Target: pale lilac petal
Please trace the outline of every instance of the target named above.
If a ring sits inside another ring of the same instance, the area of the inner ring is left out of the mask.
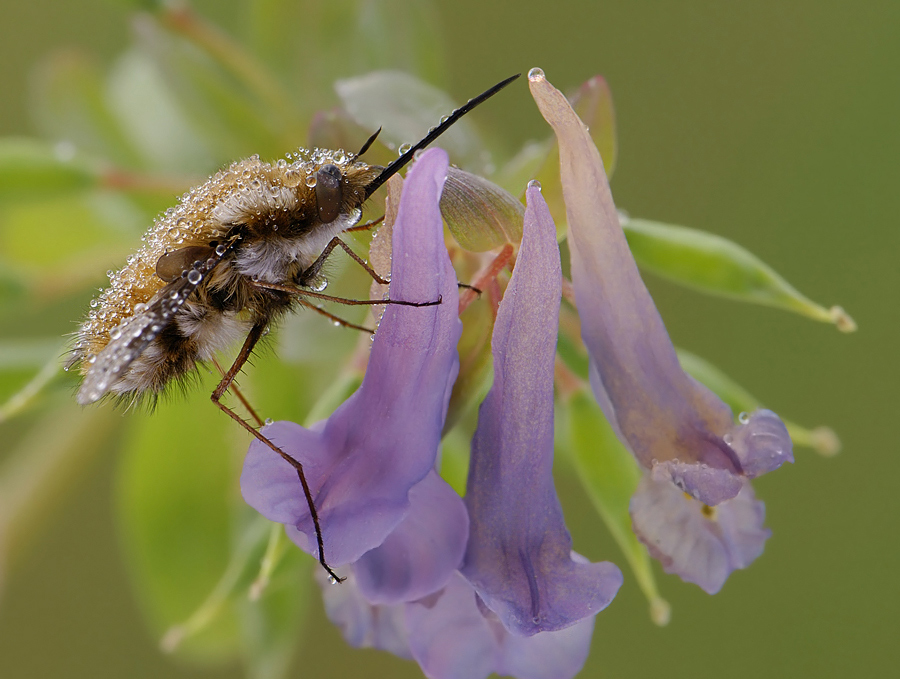
[[[406,604],[408,637],[411,653],[428,679],[482,679],[487,677],[495,670],[500,660],[499,639],[505,632],[497,620],[492,628],[476,604],[476,594],[469,583],[456,572],[442,591],[419,602]]]
[[[567,679],[576,675],[581,670],[589,655],[595,617],[590,616],[565,629],[553,632],[545,632],[528,637],[522,637],[509,633],[503,638],[501,658],[495,670],[498,675],[507,675],[520,679]]]
[[[416,600],[441,589],[459,566],[465,552],[469,529],[468,515],[462,498],[433,470],[409,491],[410,507],[405,517],[380,546],[364,554],[353,566],[355,579],[364,597],[372,604],[390,604]]]
[[[692,480],[681,467],[679,474],[702,501],[710,505],[737,494],[742,484],[724,482],[726,475],[747,476],[746,470],[768,471],[792,459],[790,437],[772,424],[772,417],[752,417],[748,424],[735,426],[731,411],[717,396],[683,373],[662,321],[639,274],[622,231],[599,153],[564,96],[541,76],[530,78],[530,88],[542,114],[555,130],[560,146],[561,177],[568,220],[573,285],[582,325],[582,333],[596,376],[592,381],[598,401],[618,434],[643,466],[649,469],[658,462],[700,465],[723,472],[717,476],[704,472]],[[738,453],[725,442],[740,439],[749,446]],[[765,441],[757,441],[750,431],[764,431]]]
[[[572,545],[553,483],[553,382],[561,283],[561,274],[555,227],[538,187],[528,188],[524,236],[514,272],[501,303],[493,334],[494,383],[479,412],[479,422],[473,441],[466,500],[471,522],[469,544],[462,572],[509,631],[521,635],[563,629],[607,607],[623,581],[620,570],[612,563],[577,563],[570,557]]]
[[[748,478],[754,478],[778,468],[786,461],[793,462],[792,447],[786,427],[780,418],[770,410],[760,409],[746,417],[746,423],[732,430],[730,444],[740,460],[745,474]]]
[[[657,468],[644,476],[630,503],[634,531],[640,540],[646,544],[651,554],[661,562],[666,572],[677,574],[686,581],[695,583],[711,595],[718,592],[732,571],[746,567],[761,554],[770,532],[763,527],[764,515],[764,504],[756,499],[749,482],[745,482],[737,496],[712,508],[688,497],[672,484],[666,471]]]
[[[479,601],[477,595],[465,579],[456,573],[440,594],[406,605],[410,650],[426,676],[432,679],[482,679],[493,673],[514,676],[518,679],[570,679],[580,671],[589,653],[594,617],[590,616],[564,630],[553,632],[543,632],[526,637],[513,634],[507,631],[496,616]]]
[[[407,175],[393,232],[392,299],[422,302],[442,299],[442,304],[428,307],[387,306],[373,343],[368,368],[361,387],[329,419],[309,430],[293,429],[275,443],[304,466],[320,520],[327,559],[333,565],[350,563],[380,544],[404,516],[409,506],[408,491],[433,468],[451,389],[458,371],[457,343],[461,332],[456,278],[444,244],[439,199],[448,164],[446,153],[437,148],[424,152]],[[298,512],[287,518],[284,489],[291,467],[260,442],[252,442],[242,480],[255,507],[264,514],[288,519],[288,534],[304,549],[316,555],[314,528],[298,480],[295,490],[301,501],[290,506]],[[267,478],[272,481],[271,507],[266,505]]]
[[[354,579],[349,578],[340,584],[334,584],[329,581],[324,571],[317,570],[315,576],[322,590],[326,614],[331,622],[339,628],[348,644],[357,648],[374,648],[387,651],[399,657],[408,658],[412,657],[407,636],[404,605],[387,606],[370,604],[361,593]]]

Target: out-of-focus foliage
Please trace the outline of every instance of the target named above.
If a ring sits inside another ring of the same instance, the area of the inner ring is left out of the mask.
[[[188,400],[177,398],[149,413],[128,413],[118,427],[108,405],[79,414],[69,400],[78,377],[59,371],[60,337],[72,332],[107,271],[121,266],[155,216],[224,163],[256,153],[266,160],[282,157],[301,143],[358,149],[375,128],[384,129],[365,159],[384,165],[460,103],[446,93],[447,75],[435,6],[426,2],[342,0],[328,3],[257,0],[246,4],[248,20],[243,38],[233,37],[180,2],[134,2],[133,41],[110,67],[100,67],[88,56],[70,51],[51,55],[36,71],[34,118],[40,137],[0,139],[0,401],[0,424],[14,433],[15,444],[0,461],[0,576],[16,562],[61,492],[77,475],[62,472],[90,462],[95,451],[117,448],[116,508],[126,562],[148,631],[187,662],[213,665],[240,659],[250,678],[286,677],[305,616],[310,563],[249,511],[237,495],[236,474],[248,440],[207,402],[214,378],[207,378]],[[446,214],[459,278],[482,288],[482,296],[462,311],[461,374],[452,398],[444,455],[444,474],[458,491],[463,489],[475,409],[489,386],[492,315],[506,279],[505,266],[521,235],[521,196],[528,180],[537,177],[564,239],[565,225],[556,146],[550,135],[506,153],[481,130],[477,113],[440,139],[463,176],[458,204],[491,214],[482,223],[460,210]],[[626,503],[638,481],[638,470],[583,389],[588,371],[574,315],[563,313],[560,346],[564,368],[580,386],[558,402],[560,439],[573,455],[560,468],[577,476],[621,549],[659,624],[668,618],[646,551],[631,534]],[[703,292],[782,308],[851,330],[849,315],[813,303],[742,246],[713,234],[633,218],[624,225],[635,259],[647,270]],[[309,315],[289,321],[273,345],[278,357],[264,353],[246,391],[266,416],[324,418],[358,380],[367,345]],[[571,97],[612,174],[618,154],[612,93],[605,79],[595,76]],[[683,352],[683,367],[740,412],[757,406],[756,399],[704,360]],[[364,297],[363,275],[337,263],[330,272],[331,290]],[[831,432],[790,425],[795,443],[834,453],[838,444]],[[372,217],[380,214],[381,195],[372,200]],[[508,74],[489,72],[484,86]],[[492,260],[502,252],[506,259],[493,271]],[[365,249],[368,236],[354,244]]]

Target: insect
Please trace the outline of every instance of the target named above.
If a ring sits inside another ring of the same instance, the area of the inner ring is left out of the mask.
[[[267,329],[295,306],[315,307],[304,298],[323,298],[351,304],[401,304],[424,307],[441,301],[424,302],[351,300],[326,296],[315,289],[323,264],[335,248],[342,248],[380,282],[385,282],[339,238],[339,234],[358,225],[364,203],[375,191],[460,118],[518,78],[516,74],[482,93],[454,112],[386,167],[369,165],[359,160],[379,134],[373,134],[357,154],[318,149],[298,152],[294,162],[265,163],[255,157],[235,162],[183,196],[179,204],[161,215],[143,238],[144,246],[128,259],[125,267],[110,275],[111,286],[92,302],[88,317],[79,330],[66,369],[77,365],[84,377],[75,399],[84,406],[111,394],[131,403],[146,395],[155,396],[169,384],[191,375],[199,363],[214,362],[216,353],[245,338],[236,359],[211,395],[213,403],[296,469],[315,527],[320,564],[335,581],[341,581],[327,564],[316,508],[301,465],[221,401]],[[245,403],[259,426],[263,422]]]

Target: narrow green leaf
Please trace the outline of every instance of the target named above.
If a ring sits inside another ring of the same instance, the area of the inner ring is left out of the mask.
[[[719,236],[699,230],[644,220],[624,218],[623,226],[629,245],[637,263],[647,270],[678,283],[711,294],[726,296],[743,301],[786,309],[819,321],[835,324],[840,331],[849,332],[855,330],[855,322],[839,307],[826,308],[808,299],[761,260],[738,244]]]
[[[760,401],[714,365],[696,355],[681,349],[677,349],[678,357],[683,369],[695,379],[705,385],[723,400],[735,414],[742,412],[749,412],[761,407]],[[823,456],[833,456],[840,451],[841,443],[835,432],[830,428],[822,426],[811,429],[806,428],[782,418],[795,445],[811,448]]]
[[[265,588],[256,591],[252,590],[250,599],[244,597],[238,600],[245,662],[249,679],[282,679],[287,676],[300,643],[301,634],[307,615],[312,580],[311,572],[314,562],[285,537],[284,527],[273,523],[272,528],[278,535],[283,551],[268,578]]]
[[[243,435],[208,401],[211,388],[198,388],[187,403],[164,403],[153,414],[130,415],[135,421],[118,471],[117,498],[122,538],[132,581],[150,627],[157,636],[189,619],[215,589],[232,555],[230,518],[236,485],[230,438]],[[179,655],[208,664],[233,658],[239,647],[237,620],[231,610],[218,615],[197,634],[187,637],[178,647]]]
[[[70,143],[52,144],[34,139],[20,138],[1,138],[0,143],[0,200],[31,200],[63,195],[86,190],[99,185],[99,167],[78,154]]]
[[[642,473],[633,457],[618,440],[590,393],[586,389],[575,393],[562,409],[567,447],[572,451],[579,477],[599,514],[622,551],[641,589],[649,601],[651,618],[659,625],[667,624],[669,617],[669,605],[658,593],[650,558],[645,547],[638,540],[631,529],[631,518],[628,510],[630,499],[636,489]]]
[[[483,252],[500,246],[507,242],[516,243],[521,242],[524,213],[524,207],[520,201],[503,189],[488,180],[451,166],[440,200],[441,213],[453,237],[464,249],[475,252]]]

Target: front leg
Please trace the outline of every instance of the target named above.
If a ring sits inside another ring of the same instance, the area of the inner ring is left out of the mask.
[[[328,244],[316,260],[305,270],[298,276],[296,282],[300,285],[306,287],[317,277],[323,266],[325,261],[331,254],[336,247],[340,247],[355,261],[379,284],[388,284],[390,281],[382,277],[376,272],[344,242],[336,235]]]

